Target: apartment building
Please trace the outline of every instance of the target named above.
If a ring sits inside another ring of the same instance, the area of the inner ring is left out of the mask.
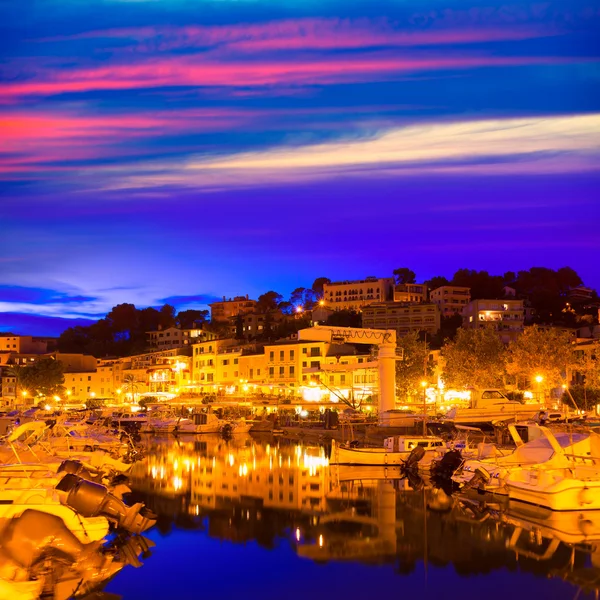
[[[223,385],[223,372],[227,373],[227,380],[234,378],[234,373],[238,371],[237,377],[239,380],[239,356],[242,352],[239,348],[239,343],[231,339],[222,339],[193,344],[192,349],[191,378],[192,384],[198,392],[206,393],[215,391],[216,386]],[[223,354],[228,354],[225,364],[218,357]],[[221,371],[225,366],[228,371]],[[232,363],[235,357],[236,363]]]
[[[217,336],[212,332],[206,331],[200,328],[188,329],[182,329],[178,327],[171,327],[147,332],[149,345],[158,350],[165,350],[179,348],[203,341],[214,340]]]
[[[294,316],[285,315],[279,311],[270,311],[269,313],[251,312],[245,313],[241,313],[237,316],[230,319],[230,334],[236,336],[240,334],[244,339],[249,340],[254,339],[264,334],[266,328],[274,329],[283,322],[291,318],[293,320]],[[241,332],[237,329],[241,325]]]
[[[393,299],[394,302],[414,303],[422,303],[427,301],[428,297],[428,289],[427,285],[423,284],[411,283],[413,284],[398,284],[394,286]]]
[[[363,280],[325,283],[323,287],[323,299],[326,307],[335,310],[360,310],[364,307],[374,302],[380,302],[392,300],[394,292],[394,278],[384,278],[368,277]]]
[[[233,317],[235,317],[239,314],[243,314],[256,311],[257,301],[250,299],[247,294],[246,296],[239,296],[228,299],[224,296],[222,301],[209,304],[211,311],[211,321],[227,323]]]
[[[442,316],[447,317],[457,314],[462,315],[462,311],[471,300],[470,288],[466,287],[447,285],[435,289],[430,292],[430,301],[439,306],[440,312]]]
[[[424,331],[432,335],[438,332],[440,328],[440,310],[437,304],[430,303],[422,304],[411,304],[391,302],[379,302],[364,308],[362,316],[364,328],[381,329],[394,329],[400,338],[412,332]]]
[[[45,354],[48,349],[48,344],[47,340],[30,336],[23,336],[0,333],[0,352],[11,352],[23,354]]]
[[[524,305],[522,300],[510,299],[479,299],[474,300],[467,304],[463,310],[463,322],[462,327],[469,329],[487,326],[492,326],[498,333],[503,343],[508,343],[515,340],[523,330],[524,326]]]

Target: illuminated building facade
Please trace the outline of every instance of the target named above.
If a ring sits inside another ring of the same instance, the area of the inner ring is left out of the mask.
[[[503,343],[508,343],[515,340],[523,330],[524,326],[524,305],[522,300],[510,299],[504,299],[500,300],[492,299],[478,299],[470,302],[463,310],[463,328],[470,329],[488,326],[492,326],[498,333]]]
[[[394,278],[384,278],[368,277],[363,280],[325,283],[323,287],[323,298],[326,307],[335,310],[360,310],[364,307],[374,302],[381,302],[393,299],[394,287]]]
[[[394,286],[393,297],[393,302],[418,303],[422,303],[427,301],[428,297],[428,287],[424,284],[410,283],[412,284],[398,284]]]
[[[211,310],[211,322],[217,322],[228,323],[231,318],[235,317],[239,314],[254,312],[258,303],[247,296],[239,296],[232,299],[227,299],[223,297],[222,301],[212,303],[209,305]]]
[[[412,332],[424,331],[433,335],[440,329],[440,310],[436,304],[411,304],[391,302],[382,302],[373,304],[363,309],[363,327],[375,329],[395,329],[400,338]]]
[[[462,311],[471,300],[470,288],[466,287],[447,285],[435,289],[430,292],[430,301],[439,306],[441,315],[447,317],[456,314],[462,315]]]

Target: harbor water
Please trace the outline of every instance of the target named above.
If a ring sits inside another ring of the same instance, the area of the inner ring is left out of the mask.
[[[124,568],[104,586],[104,593],[128,600],[159,598],[237,598],[266,600],[320,598],[395,598],[483,598],[490,600],[597,598],[600,587],[600,511],[555,513],[527,505],[501,503],[475,493],[472,497],[450,496],[418,477],[402,478],[399,470],[373,467],[341,467],[329,465],[328,448],[271,437],[259,438],[246,435],[227,440],[214,436],[146,439],[144,460],[135,464],[129,480],[135,496],[159,516],[156,526],[144,534],[152,548],[141,557],[142,566]]]

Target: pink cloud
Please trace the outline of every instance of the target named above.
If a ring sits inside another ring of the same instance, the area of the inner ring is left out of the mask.
[[[40,169],[57,171],[70,170],[71,166],[61,167],[47,164],[63,161],[83,161],[114,157],[138,156],[144,153],[144,147],[139,145],[133,147],[125,145],[122,141],[192,132],[214,131],[232,129],[256,117],[252,110],[212,108],[208,109],[189,109],[181,111],[156,111],[137,115],[121,114],[97,116],[78,115],[56,112],[28,112],[23,110],[0,116],[0,151],[5,154],[0,158],[0,172],[20,172]],[[194,149],[178,147],[179,151],[191,151]]]
[[[468,44],[503,40],[510,41],[556,35],[562,33],[557,27],[540,21],[540,15],[517,13],[503,10],[490,12],[466,11],[446,11],[438,13],[416,14],[404,22],[396,22],[385,18],[371,19],[310,18],[253,24],[247,23],[223,26],[166,26],[131,28],[120,28],[87,32],[68,37],[50,38],[54,40],[89,39],[111,39],[130,40],[136,42],[135,50],[142,51],[219,47],[247,51],[257,51],[279,49],[336,49],[381,46],[411,46],[461,44]]]
[[[400,57],[387,52],[379,52],[360,57],[348,56],[307,58],[286,62],[273,60],[258,62],[240,61],[218,62],[196,57],[172,58],[125,65],[95,68],[84,68],[58,72],[48,79],[5,84],[0,93],[0,98],[8,100],[12,97],[26,95],[47,95],[75,92],[172,87],[224,86],[228,87],[276,85],[293,86],[376,81],[395,79],[399,74],[440,70],[470,69],[484,67],[555,64],[572,61],[573,59],[548,57],[448,56]],[[576,59],[583,62],[588,59]]]

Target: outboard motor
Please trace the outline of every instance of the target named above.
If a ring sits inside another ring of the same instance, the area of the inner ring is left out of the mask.
[[[156,521],[156,516],[150,511],[146,509],[142,503],[137,503],[130,507],[126,505],[112,494],[108,490],[104,485],[86,480],[75,474],[69,473],[56,486],[57,490],[64,492],[66,497],[61,498],[61,502],[85,517],[103,516],[118,527],[122,528],[129,532],[139,534],[153,526]]]
[[[439,477],[450,478],[460,466],[463,461],[461,453],[459,450],[450,450],[438,461],[432,464],[431,470],[432,474]]]
[[[423,458],[425,454],[425,449],[421,446],[416,446],[411,452],[408,457],[404,463],[404,468],[409,469],[416,468],[418,464]]]
[[[463,489],[477,489],[482,492],[485,491],[485,487],[489,482],[491,480],[491,476],[487,470],[479,466],[474,472],[473,476],[463,487]]]
[[[85,479],[90,480],[96,479],[96,476],[91,473],[82,463],[76,460],[71,459],[67,459],[61,463],[57,471],[58,474],[62,473],[69,474],[73,474]]]

